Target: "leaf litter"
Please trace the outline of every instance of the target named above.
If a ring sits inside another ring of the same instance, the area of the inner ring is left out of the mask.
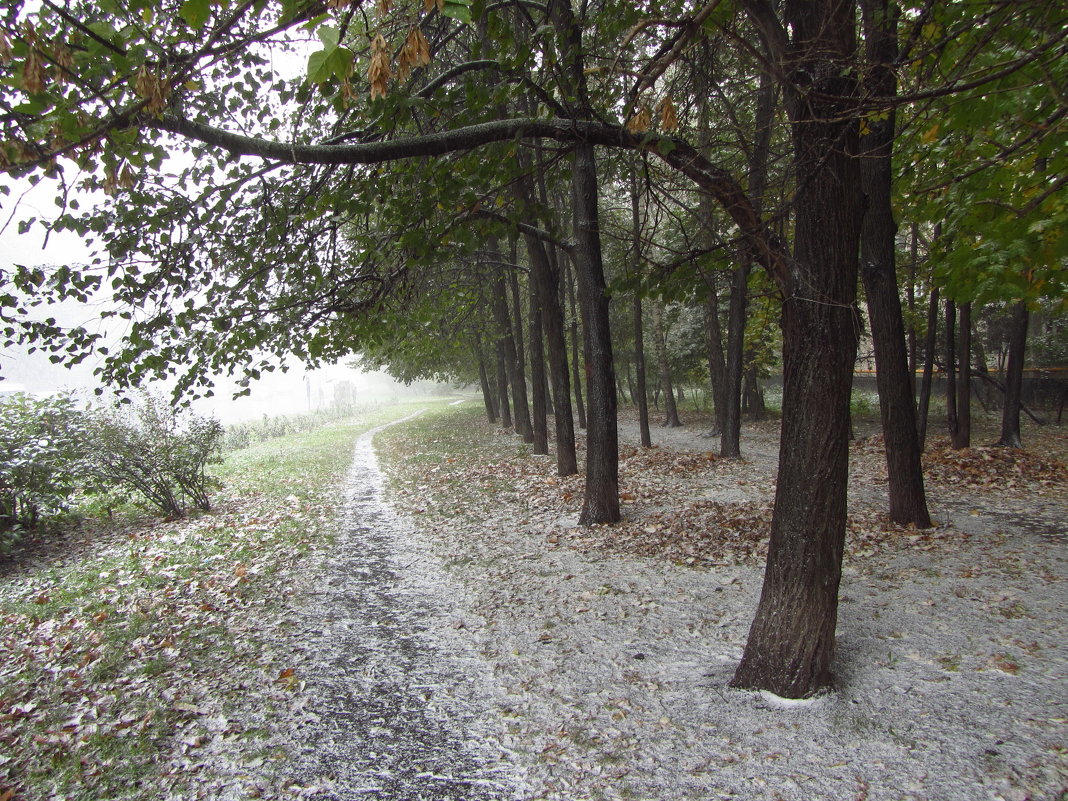
[[[506,725],[494,740],[501,753],[519,761],[527,784],[515,790],[515,798],[766,799],[1054,799],[1068,789],[1068,702],[1062,690],[1068,663],[1062,608],[1068,567],[1062,526],[1017,527],[1003,514],[1007,506],[1029,519],[1064,520],[1066,489],[1055,462],[1050,469],[1027,456],[1018,488],[999,483],[1000,458],[981,459],[989,477],[972,486],[929,477],[929,499],[938,527],[926,531],[895,525],[885,517],[885,466],[880,447],[863,439],[854,444],[846,560],[842,585],[835,692],[803,706],[784,706],[768,696],[727,689],[758,598],[774,488],[777,442],[773,425],[746,430],[741,462],[706,457],[711,443],[699,428],[653,430],[660,447],[643,451],[628,443],[621,448],[620,487],[624,520],[618,525],[580,529],[581,478],[558,478],[552,459],[534,456],[472,413],[382,435],[379,443],[395,506],[410,512],[427,547],[466,588],[463,613],[481,621],[462,629],[492,668],[494,680],[482,690]],[[953,454],[940,456],[948,474],[985,469]],[[620,429],[622,443],[637,442],[636,424],[625,420]]]
[[[928,532],[893,526],[885,518],[885,467],[875,444],[861,439],[853,447],[849,535],[841,595],[836,693],[787,709],[774,698],[727,689],[759,592],[777,450],[773,425],[747,428],[742,462],[709,458],[710,440],[697,429],[656,429],[657,449],[639,449],[633,420],[621,425],[621,525],[579,529],[582,478],[555,476],[554,465],[469,413],[432,418],[382,434],[378,441],[398,521],[382,551],[383,572],[345,577],[381,589],[396,617],[393,628],[345,605],[344,582],[325,588],[323,569],[338,561],[335,487],[322,487],[317,499],[237,503],[206,519],[117,531],[110,538],[69,542],[30,568],[0,570],[3,611],[0,794],[17,789],[21,772],[67,753],[86,787],[116,787],[107,797],[220,798],[783,799],[1053,799],[1068,788],[1068,715],[1063,690],[1068,664],[1063,617],[1065,485],[1054,471],[1022,467],[1015,483],[953,481],[955,453],[939,456],[950,479],[929,471],[930,501],[940,527]],[[100,744],[125,738],[144,742],[138,791],[119,789],[124,775]],[[403,749],[389,728],[407,718],[431,738],[416,750],[458,755],[448,767],[409,768],[425,757]],[[103,666],[106,626],[135,627],[136,613],[162,623],[151,635],[129,632],[123,658]],[[63,608],[64,571],[75,565],[99,584],[98,598],[78,609]],[[268,535],[289,515],[304,521],[311,559],[280,551]],[[363,654],[347,701],[325,692],[345,650]],[[246,547],[198,548],[212,528],[246,531]],[[188,543],[201,565],[156,560],[160,546]],[[959,468],[964,475],[1005,469],[996,455]],[[355,753],[322,747],[354,729]],[[185,647],[191,630],[208,631],[204,646]],[[384,697],[377,723],[367,698]]]

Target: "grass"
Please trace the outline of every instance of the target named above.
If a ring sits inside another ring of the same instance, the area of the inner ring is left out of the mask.
[[[205,721],[240,717],[250,704],[269,704],[271,679],[279,674],[262,634],[262,624],[285,603],[281,588],[302,554],[328,540],[340,501],[339,484],[350,463],[353,441],[362,432],[428,404],[410,404],[381,409],[310,432],[269,440],[229,454],[215,472],[226,486],[215,511],[168,522],[125,507],[108,516],[87,518],[22,545],[0,563],[0,794],[21,799],[152,799],[185,794],[209,763],[204,746],[216,739],[246,738],[259,743],[262,733],[234,725],[214,731]]]

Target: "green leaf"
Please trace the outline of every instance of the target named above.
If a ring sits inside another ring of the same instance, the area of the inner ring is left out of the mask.
[[[332,50],[337,47],[340,41],[340,31],[332,26],[324,25],[318,28],[317,33],[326,50]]]
[[[442,13],[446,16],[457,20],[466,24],[471,24],[472,20],[472,15],[470,3],[463,0],[446,0],[444,6]]]
[[[323,83],[331,77],[332,71],[330,67],[329,60],[330,52],[323,50],[312,52],[308,58],[307,77],[310,82],[317,83]]]
[[[191,27],[197,28],[202,26],[210,17],[210,0],[185,0],[179,10],[179,14],[186,23]]]

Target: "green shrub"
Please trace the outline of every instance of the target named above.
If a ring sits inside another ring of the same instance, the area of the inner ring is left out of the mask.
[[[168,516],[182,516],[190,504],[205,510],[210,509],[210,493],[219,483],[205,472],[207,464],[218,462],[223,430],[218,421],[178,411],[172,405],[146,393],[135,403],[95,409],[90,414],[91,454],[87,463],[96,490],[116,489],[135,493]]]
[[[15,540],[22,529],[35,527],[42,519],[65,511],[69,499],[76,489],[84,462],[87,434],[85,417],[68,394],[38,399],[21,392],[0,398],[0,532],[8,542]]]

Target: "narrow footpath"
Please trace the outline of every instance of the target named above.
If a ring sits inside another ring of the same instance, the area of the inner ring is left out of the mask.
[[[516,798],[509,767],[496,764],[497,754],[487,753],[480,733],[487,724],[489,700],[483,692],[485,664],[459,634],[465,622],[455,617],[453,600],[463,591],[442,572],[439,564],[412,541],[408,522],[397,516],[382,498],[383,480],[372,445],[373,437],[384,428],[411,420],[415,414],[359,436],[348,481],[346,511],[335,549],[323,562],[299,611],[306,661],[300,670],[309,702],[304,719],[309,723],[295,735],[301,746],[295,773],[316,789],[313,799],[415,801],[419,799],[481,801]]]

